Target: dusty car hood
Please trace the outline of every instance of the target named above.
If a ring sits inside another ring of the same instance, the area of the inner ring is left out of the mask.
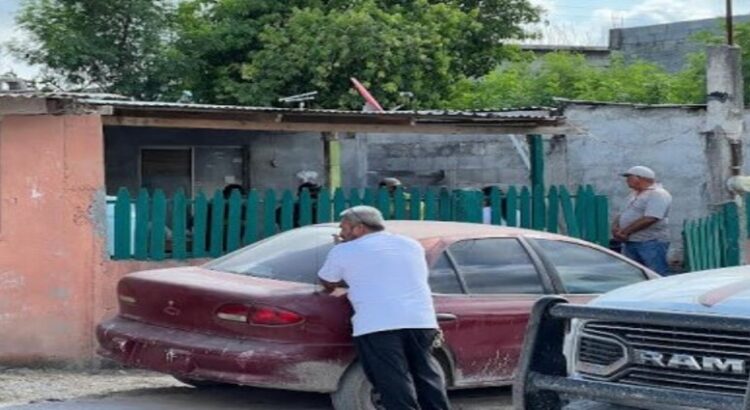
[[[730,316],[750,317],[750,266],[736,267],[683,274],[643,282],[611,291],[593,300],[590,305],[596,306],[640,310],[674,312],[715,314]]]

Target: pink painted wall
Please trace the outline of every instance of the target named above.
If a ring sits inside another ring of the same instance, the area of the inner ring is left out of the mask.
[[[93,296],[98,271],[102,269],[100,257],[103,243],[91,215],[99,212],[94,205],[98,197],[103,198],[104,175],[102,125],[98,115],[67,116],[5,116],[0,122],[0,362],[24,362],[32,360],[65,361],[84,358],[92,348],[91,328]]]
[[[103,129],[99,115],[31,116],[5,116],[0,121],[0,364],[65,363],[85,364],[95,357],[94,327],[99,321],[117,313],[116,283],[123,275],[134,271],[200,263],[205,260],[151,262],[111,261],[105,252],[104,163]]]

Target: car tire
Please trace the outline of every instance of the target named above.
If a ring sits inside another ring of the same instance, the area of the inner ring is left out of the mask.
[[[226,386],[230,384],[215,381],[194,379],[189,378],[180,376],[174,376],[172,377],[180,382],[191,386],[195,388],[211,388],[215,387]]]
[[[372,385],[367,378],[360,363],[356,362],[349,367],[340,380],[337,391],[331,393],[331,398],[333,406],[335,410],[382,410],[386,409],[379,402],[379,395],[374,390]],[[445,370],[436,358],[442,377],[445,381]]]

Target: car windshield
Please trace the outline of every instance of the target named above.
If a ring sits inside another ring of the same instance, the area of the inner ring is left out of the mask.
[[[318,283],[317,274],[333,244],[332,235],[338,233],[338,228],[334,226],[316,226],[300,228],[278,234],[267,239],[239,250],[208,263],[203,267],[213,270],[247,275],[257,277],[305,283]]]

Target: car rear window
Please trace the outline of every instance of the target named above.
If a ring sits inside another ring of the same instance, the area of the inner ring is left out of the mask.
[[[334,227],[307,227],[296,229],[279,234],[215,260],[205,265],[207,269],[247,275],[257,277],[314,284],[318,282],[317,274],[333,244],[332,235],[338,233],[338,228]]]

